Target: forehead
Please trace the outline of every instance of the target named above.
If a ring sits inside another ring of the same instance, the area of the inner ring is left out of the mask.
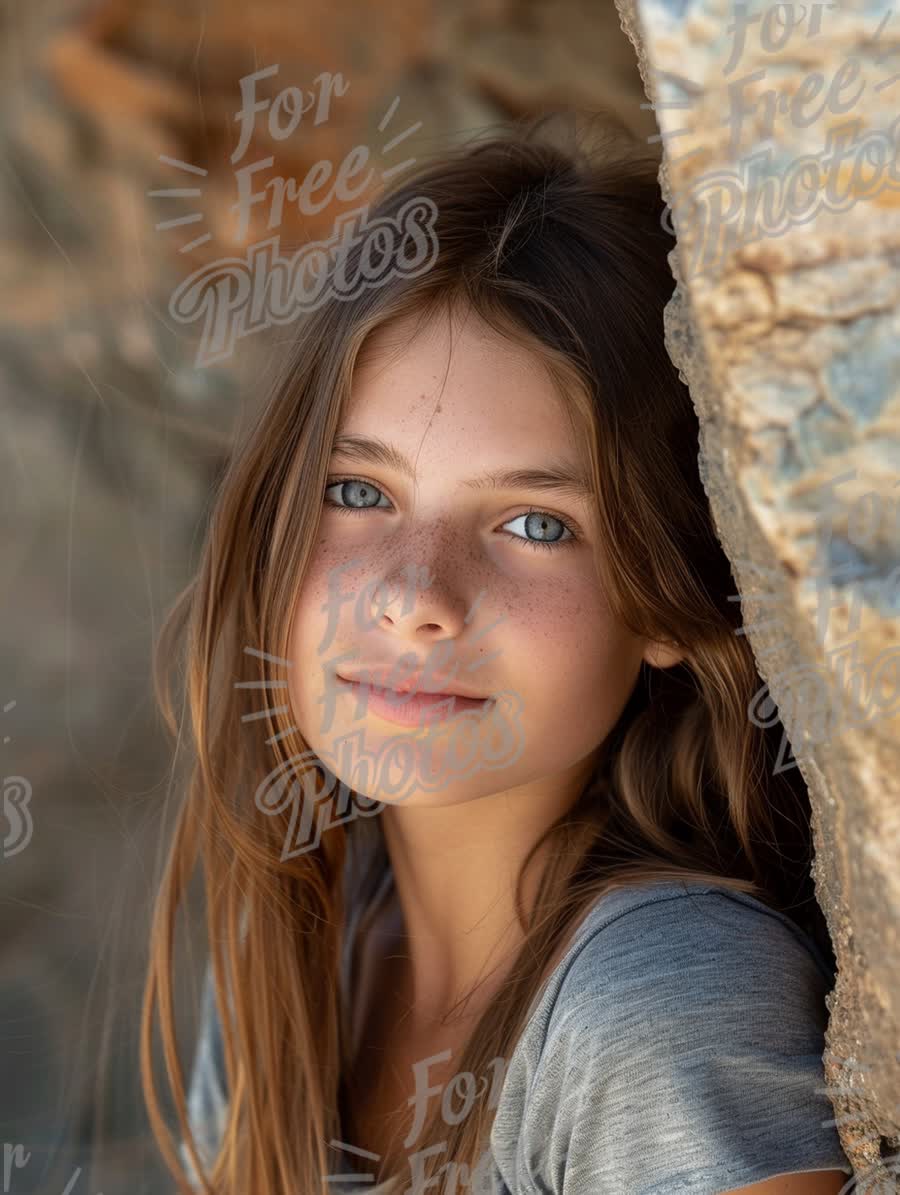
[[[577,453],[577,441],[563,398],[541,357],[532,349],[498,333],[470,308],[450,316],[442,311],[420,326],[412,316],[376,330],[365,344],[357,361],[341,431],[397,437],[419,444],[424,435],[476,451],[481,443],[516,454],[527,448],[532,457],[536,441],[553,455]]]

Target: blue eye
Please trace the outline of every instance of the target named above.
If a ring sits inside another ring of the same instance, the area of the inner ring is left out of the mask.
[[[557,539],[524,539],[520,536],[507,532],[503,533],[509,537],[531,547],[553,549],[559,546],[567,545],[577,541],[577,537],[573,529],[562,519],[547,512],[531,509],[509,521],[510,524],[524,518],[526,528],[533,534],[544,534],[548,525],[556,524],[568,533],[569,538]]]
[[[347,515],[355,515],[376,509],[390,509],[390,504],[383,492],[371,482],[361,478],[346,477],[328,479],[324,493],[324,504],[339,513]],[[531,539],[506,531],[501,532],[508,538],[529,548],[551,550],[578,542],[579,536],[566,520],[549,512],[533,508],[509,520],[504,526],[522,519],[526,520],[526,527],[531,534],[544,534],[550,525],[557,524],[569,538],[545,539]],[[357,500],[346,505],[342,502],[336,502],[327,496],[329,490],[338,489],[343,493],[345,487],[350,487],[350,493],[356,487]],[[377,500],[377,496],[384,500],[385,506]]]
[[[326,496],[329,489],[338,488],[342,490],[346,487],[357,487],[360,495],[359,503],[351,502],[348,507],[325,497],[325,504],[343,513],[356,513],[373,507],[368,501],[373,495],[378,494],[387,501],[384,494],[370,482],[356,478],[345,478],[341,479],[330,480],[325,489]]]

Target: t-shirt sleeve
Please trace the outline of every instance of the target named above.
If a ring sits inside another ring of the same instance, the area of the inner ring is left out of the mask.
[[[203,988],[200,1027],[187,1095],[188,1117],[202,1164],[207,1171],[211,1168],[224,1134],[228,1106],[221,1024],[219,1019],[211,970],[207,969]],[[186,1144],[182,1141],[179,1148],[182,1159],[191,1183],[199,1189],[201,1185]]]
[[[839,1169],[852,1174],[837,1133],[822,1066],[828,983],[808,947],[775,914],[708,890],[643,904],[603,927],[582,951],[561,992],[560,1015],[551,1023],[526,1114],[526,1151],[534,1191],[547,1195],[712,1195],[795,1171]]]

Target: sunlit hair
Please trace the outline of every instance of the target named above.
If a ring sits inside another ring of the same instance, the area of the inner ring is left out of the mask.
[[[189,754],[185,797],[178,810],[155,911],[142,1023],[142,1078],[153,1130],[183,1190],[189,1191],[155,1088],[150,1062],[154,1014],[159,1013],[166,1068],[183,1141],[191,1141],[172,1010],[175,921],[198,865],[202,868],[209,954],[222,1024],[230,1113],[223,1145],[205,1190],[227,1195],[327,1195],[336,1159],[327,1142],[341,1137],[341,1090],[350,1062],[338,1005],[345,914],[342,875],[349,835],[379,833],[379,817],[328,829],[315,849],[282,861],[290,814],[263,816],[253,799],[262,778],[310,745],[297,730],[267,746],[266,740],[293,725],[287,713],[243,724],[249,705],[239,681],[284,681],[284,666],[244,651],[247,644],[281,659],[287,657],[292,609],[316,543],[331,448],[347,402],[357,358],[373,331],[410,315],[419,327],[439,313],[473,309],[500,334],[540,355],[567,404],[593,478],[600,539],[596,573],[613,613],[636,634],[681,645],[688,659],[669,669],[642,667],[637,684],[576,804],[542,836],[554,840],[532,913],[515,894],[526,941],[500,992],[481,1017],[454,1070],[488,1075],[493,1058],[510,1059],[539,986],[542,967],[591,901],[610,888],[657,879],[699,878],[747,893],[786,913],[831,951],[812,885],[809,798],[797,769],[775,773],[782,725],[762,730],[748,718],[748,706],[762,683],[742,627],[735,581],[716,535],[698,468],[698,425],[692,401],[663,345],[663,311],[674,289],[655,159],[611,138],[565,145],[540,122],[487,135],[445,153],[374,204],[370,219],[396,214],[413,197],[429,197],[437,208],[438,253],[429,270],[323,304],[292,329],[275,384],[219,482],[198,573],[169,615],[157,645],[156,693],[171,733]],[[448,1142],[436,1161],[476,1164],[487,1147],[493,1111],[483,1102],[456,1127],[439,1120],[440,1100],[415,1149]],[[190,733],[178,729],[174,678],[182,682]]]

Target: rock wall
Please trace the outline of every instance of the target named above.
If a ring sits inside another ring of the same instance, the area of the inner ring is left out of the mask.
[[[814,875],[839,964],[825,1052],[826,1075],[842,1141],[861,1189],[900,1190],[900,711],[900,202],[900,32],[886,4],[729,6],[714,0],[616,0],[663,136],[661,183],[679,239],[670,262],[679,285],[666,313],[669,351],[690,387],[701,422],[705,482],[719,531],[740,587],[744,619],[760,672],[791,734],[784,766],[799,765],[811,793],[817,854]],[[754,17],[729,28],[725,16],[749,7]],[[763,723],[773,710],[764,693],[753,715]]]

